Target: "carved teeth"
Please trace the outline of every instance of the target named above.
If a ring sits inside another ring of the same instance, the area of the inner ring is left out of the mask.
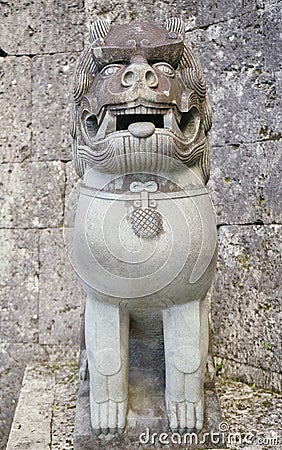
[[[168,129],[173,130],[178,137],[181,137],[181,133],[179,129],[179,124],[181,117],[179,113],[177,115],[176,110],[171,109],[164,117],[164,127]]]
[[[115,115],[119,115],[146,114],[164,114],[168,111],[167,110],[166,108],[157,108],[147,107],[140,105],[140,106],[132,108],[121,109],[111,110],[111,113]]]
[[[98,131],[95,137],[98,140],[103,139],[108,135],[117,131],[126,131],[131,123],[146,122],[144,116],[148,116],[147,122],[152,122],[156,128],[163,128],[171,131],[180,138],[184,138],[180,129],[180,125],[182,114],[178,111],[176,107],[166,108],[156,108],[140,105],[136,107],[119,109],[103,108],[97,116],[98,127]]]

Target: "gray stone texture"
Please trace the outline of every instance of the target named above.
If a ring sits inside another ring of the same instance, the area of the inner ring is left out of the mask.
[[[33,343],[29,343],[25,344],[21,343],[10,343],[6,341],[0,344],[1,357],[0,374],[1,383],[0,396],[0,446],[1,450],[6,448],[5,446],[13,418],[14,412],[20,392],[23,375],[25,366],[33,360],[44,358],[45,354],[43,347]]]
[[[59,53],[48,56],[36,56],[33,60],[33,89],[32,102],[33,124],[32,155],[32,160],[36,161],[41,160],[59,160],[66,161],[72,158],[69,135],[71,92],[71,87],[73,71],[75,63],[78,57],[78,53],[64,54]]]
[[[213,111],[213,127],[211,132],[212,144],[218,145],[248,143],[266,139],[275,140],[281,138],[281,66],[281,61],[276,60],[269,57],[270,48],[277,48],[279,37],[279,26],[275,27],[278,18],[281,14],[275,6],[262,13],[261,10],[242,15],[230,20],[188,33],[188,40],[195,48],[204,70]],[[268,33],[270,16],[274,21],[274,25]]]
[[[19,450],[30,449],[34,450],[55,449],[72,449],[72,436],[74,425],[74,412],[78,379],[77,374],[78,368],[73,356],[73,352],[69,352],[67,361],[60,359],[60,363],[46,362],[37,363],[33,366],[27,365],[21,385],[21,392],[16,412],[13,423],[7,450]]]
[[[16,0],[10,1],[1,3],[1,28],[0,37],[1,47],[4,52],[10,55],[48,53],[81,50],[83,45],[83,31],[84,19],[83,0],[60,0],[20,2]]]
[[[59,363],[28,365],[25,371],[24,381],[8,446],[9,450],[17,448],[21,450],[39,448],[35,445],[41,444],[39,450],[47,449],[54,450],[77,450],[73,442],[73,429],[76,395],[78,387],[77,366],[69,354],[69,360]],[[275,393],[219,376],[216,380],[216,386],[220,399],[226,431],[221,437],[225,440],[224,449],[245,449],[256,450],[260,449],[271,450],[280,448],[281,438],[279,431],[281,423],[280,413],[282,405],[281,395]],[[102,438],[97,446],[84,444],[83,450],[117,449],[122,450],[126,447],[119,444],[126,437],[122,436],[114,440]],[[163,448],[167,449],[180,448],[178,444],[141,445],[138,441],[140,436],[136,433],[136,441],[128,448]],[[252,439],[252,445],[248,445],[244,440],[246,436]],[[46,435],[47,418],[49,418],[49,436]],[[38,422],[39,416],[44,424],[39,423],[36,428],[32,425]],[[151,432],[148,439],[157,441],[158,437],[153,437]],[[219,435],[214,434],[215,444]],[[217,446],[213,444],[208,448],[213,449]],[[212,395],[212,391],[208,389],[208,395]],[[79,399],[86,403],[87,398]],[[88,428],[86,423],[83,428]],[[264,446],[260,445],[264,440]],[[37,390],[40,385],[41,391]],[[28,436],[26,430],[30,431]],[[34,395],[36,391],[39,395]]]
[[[240,16],[249,12],[256,10],[258,6],[258,2],[250,0],[236,0],[232,2],[225,0],[219,2],[215,2],[212,0],[199,0],[197,3],[197,26],[202,27],[216,23],[226,21],[233,18]]]
[[[38,359],[61,360],[76,347],[77,329],[83,295],[66,257],[61,235],[63,222],[71,228],[73,219],[70,206],[74,201],[74,194],[67,200],[74,181],[72,163],[65,164],[71,157],[68,137],[70,84],[76,56],[82,48],[88,22],[98,17],[121,23],[126,20],[153,18],[161,19],[179,13],[187,22],[187,36],[203,66],[213,109],[212,154],[212,175],[210,185],[220,226],[219,270],[215,287],[212,311],[216,355],[222,360],[221,369],[226,375],[275,389],[279,388],[279,327],[278,312],[280,296],[277,285],[282,283],[278,271],[278,226],[281,222],[281,174],[279,170],[281,147],[281,38],[278,30],[281,25],[281,1],[267,0],[213,2],[208,0],[174,2],[164,1],[155,2],[109,1],[52,0],[47,2],[2,2],[0,6],[0,96],[1,196],[1,348],[0,447],[4,450],[26,363]],[[50,342],[48,347],[37,342]]]
[[[27,344],[19,343],[6,343],[0,343],[1,358],[0,375],[1,380],[0,401],[0,446],[1,450],[6,448],[5,444],[7,440],[21,388],[24,371],[26,366],[32,363],[40,364],[51,364],[53,368],[50,375],[54,376],[56,370],[56,380],[60,379],[60,385],[64,385],[59,389],[58,396],[62,402],[61,392],[63,388],[73,389],[76,390],[76,384],[71,382],[77,374],[77,367],[73,367],[78,358],[78,345],[53,345],[47,346],[31,343]],[[54,421],[54,429],[63,431],[62,422],[62,414],[59,418],[59,411],[63,409],[63,405],[52,415],[57,418]],[[68,374],[63,370],[59,370],[66,365],[71,367]],[[46,372],[42,366],[41,371],[43,377],[47,380]],[[65,405],[71,405],[71,399],[70,396],[66,401]],[[72,410],[64,416],[71,415]],[[75,404],[75,399],[73,395],[72,400]],[[65,421],[63,426],[67,429]],[[35,397],[32,390],[33,399]]]
[[[281,302],[281,233],[282,229],[281,225],[259,226],[260,225],[244,227],[236,225],[232,226],[222,226],[219,230],[219,259],[214,288],[214,296],[212,305],[213,343],[214,353],[219,355],[226,359],[226,364],[228,368],[229,361],[249,366],[249,373],[244,378],[250,381],[251,368],[256,368],[269,374],[273,372],[273,381],[268,380],[272,388],[280,389],[279,377],[277,376],[281,369]],[[257,377],[259,371],[253,370],[253,381],[260,385],[264,385],[265,377]]]
[[[40,248],[39,257],[40,270],[39,275],[39,309],[40,313],[39,320],[39,342],[42,344],[60,344],[67,343],[71,345],[79,342],[80,319],[81,307],[84,300],[84,294],[81,287],[77,282],[75,273],[68,258],[67,252],[64,244],[62,230],[54,229],[46,229],[40,234],[39,243]]]
[[[64,222],[64,232],[65,240],[67,236],[66,233],[66,229],[70,229],[71,232],[70,237],[71,239],[72,233],[72,228],[74,225],[74,218],[77,201],[79,190],[79,178],[75,171],[74,167],[73,162],[68,162],[66,165],[66,184],[65,199]],[[68,244],[67,247],[68,249]]]
[[[42,376],[42,368],[38,371],[34,370],[26,371],[23,379],[20,396],[11,431],[11,436],[7,446],[7,450],[22,450],[31,448],[34,450],[48,450],[50,441],[50,425],[52,418],[52,413],[54,402],[55,381],[53,376]],[[29,406],[31,393],[33,398],[32,403],[32,407]]]
[[[38,336],[38,286],[39,264],[38,256],[39,248],[38,230],[8,229],[0,229],[1,242],[0,253],[0,275],[1,297],[0,301],[1,309],[0,327],[1,333],[1,342],[22,343],[26,343],[37,342]]]
[[[282,212],[279,206],[282,195],[282,187],[280,179],[282,168],[282,163],[281,142],[268,140],[268,141],[232,146],[213,147],[212,151],[211,172],[211,178],[209,184],[217,214],[218,224],[246,224],[259,223],[263,224],[282,223]]]
[[[141,2],[137,2],[134,0],[125,0],[124,2],[120,2],[117,0],[103,0],[98,3],[96,3],[90,0],[85,0],[86,18],[86,22],[88,27],[92,21],[98,18],[108,20],[113,23],[119,24],[128,21],[152,20],[152,19],[162,22],[169,17],[176,15],[183,17],[186,21],[188,26],[195,23],[197,7],[197,0],[181,0],[176,2],[172,2],[168,0],[156,0],[152,6],[152,1],[148,0]],[[88,37],[86,33],[86,38]]]
[[[31,99],[31,59],[25,56],[18,58],[14,57],[0,58],[0,100],[1,104],[0,115],[1,128],[0,129],[0,162],[12,162],[14,161],[21,162],[30,157],[31,147],[31,130],[32,122]]]
[[[4,228],[33,228],[56,227],[62,226],[63,216],[63,209],[65,182],[65,178],[64,165],[58,161],[53,162],[13,163],[2,165],[0,175],[0,182],[2,187],[1,212],[0,226]]]
[[[163,433],[167,433],[167,439],[170,444],[171,434],[168,426],[165,405],[165,401],[163,389],[164,380],[160,377],[158,373],[151,370],[132,370],[130,374],[129,395],[130,400],[128,408],[127,424],[124,434],[112,436],[95,435],[92,430],[90,420],[89,387],[89,381],[81,382],[79,389],[76,410],[74,436],[73,435],[74,450],[89,450],[100,449],[100,450],[141,448],[148,449],[152,448],[151,436],[155,433],[159,436]],[[211,444],[210,439],[203,439],[203,434],[218,430],[219,425],[222,421],[221,411],[218,397],[216,393],[214,383],[209,381],[205,385],[205,409],[204,414],[205,426],[204,430],[200,432],[199,437],[200,445],[193,445],[194,441],[189,446],[190,450],[199,448],[201,449],[210,448]],[[174,444],[167,445],[163,448],[174,448],[183,449],[187,448],[188,440],[186,444],[182,445],[177,441],[175,446]],[[140,443],[139,438],[142,434],[145,442]],[[216,445],[212,448],[223,448],[222,442],[221,445]],[[150,436],[147,441],[146,430],[149,430]]]

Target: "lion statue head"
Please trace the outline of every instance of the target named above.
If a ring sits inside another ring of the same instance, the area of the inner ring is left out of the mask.
[[[152,22],[141,22],[112,26],[101,20],[95,21],[90,28],[90,42],[79,58],[74,77],[71,135],[74,161],[78,176],[83,177],[87,165],[98,170],[121,173],[132,170],[139,170],[141,159],[146,170],[150,168],[152,155],[162,155],[178,161],[190,167],[198,165],[204,184],[209,180],[209,142],[208,133],[211,127],[211,112],[205,82],[200,64],[190,48],[184,43],[185,29],[183,21],[177,18],[170,18],[162,26]]]

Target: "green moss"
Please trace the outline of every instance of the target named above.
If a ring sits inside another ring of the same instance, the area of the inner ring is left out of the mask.
[[[241,263],[244,269],[248,269],[249,267],[249,263],[250,255],[248,254],[244,254],[243,256],[242,254]]]
[[[268,350],[272,350],[272,345],[267,343],[267,342],[264,341],[262,344],[264,348],[264,349]]]
[[[259,304],[258,309],[261,310],[267,311],[271,312],[272,310],[272,308],[270,304],[264,303],[266,304],[260,305]]]
[[[271,402],[270,404],[269,400],[264,400],[262,403],[264,407],[268,408],[271,407]]]
[[[225,177],[225,179],[224,179],[226,183],[230,183],[231,182],[231,178],[229,177]]]
[[[264,304],[263,306],[266,311],[271,311],[272,307],[271,309],[271,305],[267,304]]]
[[[259,133],[261,137],[269,140],[276,141],[280,139],[281,138],[281,134],[282,133],[271,130],[270,131],[267,124],[266,124],[262,126]]]
[[[217,364],[215,368],[216,374],[216,375],[220,374],[221,371],[223,366],[223,362],[221,360],[221,362]]]
[[[258,202],[258,206],[260,206],[260,207],[264,204],[265,200],[262,196],[260,196]]]
[[[267,137],[268,135],[268,126],[266,123],[265,125],[261,127],[259,134],[264,137]]]

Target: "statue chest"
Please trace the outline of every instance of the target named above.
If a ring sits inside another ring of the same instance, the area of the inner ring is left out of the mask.
[[[169,301],[187,302],[187,288],[192,299],[195,294],[193,291],[205,290],[205,286],[210,283],[210,276],[214,271],[214,259],[216,252],[216,222],[212,204],[205,188],[200,186],[189,191],[164,189],[154,180],[147,181],[131,181],[126,190],[114,189],[104,189],[98,190],[82,184],[77,208],[74,238],[75,264],[78,272],[87,285],[108,297],[139,299],[140,298],[160,299],[164,294]]]

